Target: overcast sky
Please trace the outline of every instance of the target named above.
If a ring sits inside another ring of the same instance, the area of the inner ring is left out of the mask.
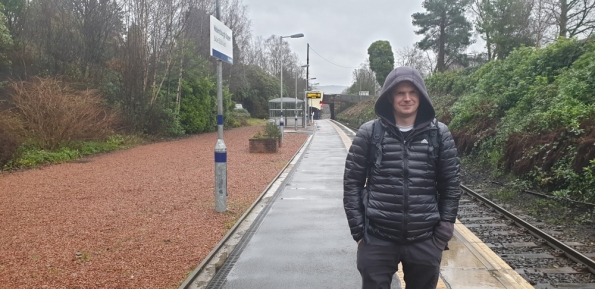
[[[352,71],[367,59],[367,48],[376,40],[388,40],[394,50],[412,45],[423,38],[413,33],[416,29],[412,24],[411,15],[416,12],[423,12],[422,0],[242,0],[248,8],[248,16],[251,20],[252,26],[252,33],[254,37],[261,36],[266,39],[274,34],[285,36],[298,33],[304,33],[305,38],[289,39],[284,39],[290,44],[293,51],[298,55],[300,64],[306,64],[307,43],[310,43],[310,77],[316,77],[320,85],[336,85],[349,86],[352,82]]]

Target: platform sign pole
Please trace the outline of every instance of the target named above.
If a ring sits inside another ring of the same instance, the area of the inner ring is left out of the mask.
[[[298,118],[297,109],[297,97],[298,91],[297,87],[298,83],[297,79],[298,75],[296,71],[295,86],[295,104],[293,112],[294,112],[294,129],[296,133],[297,131],[297,122]]]
[[[280,142],[283,143],[284,139],[284,127],[285,121],[284,123],[283,103],[283,59],[281,56],[280,65],[280,116],[281,117],[280,122],[280,134],[281,132]],[[278,47],[283,47],[283,36],[280,36],[280,46]]]
[[[221,14],[219,0],[216,0],[216,18],[211,16],[210,30],[211,36],[211,56],[217,58],[217,111],[218,139],[214,150],[215,166],[215,208],[217,212],[225,212],[228,192],[227,189],[227,151],[225,143],[223,139],[223,126],[224,122],[223,109],[222,82],[222,60],[233,65],[233,55],[232,34],[231,30],[219,21]]]

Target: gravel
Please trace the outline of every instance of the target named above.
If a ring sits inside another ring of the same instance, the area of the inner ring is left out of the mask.
[[[595,212],[592,208],[577,206],[573,204],[554,201],[522,193],[508,185],[502,185],[504,181],[493,182],[488,169],[467,166],[463,166],[462,175],[462,182],[474,190],[482,192],[483,196],[496,202],[510,212],[520,216],[526,221],[564,242],[583,254],[595,253]],[[508,264],[532,284],[549,284],[553,286],[558,283],[583,283],[584,288],[591,288],[595,282],[595,276],[583,270],[582,266],[560,255],[559,251],[545,245],[543,240],[523,233],[521,229],[513,229],[505,227],[483,228],[474,227],[469,229],[474,233],[485,243],[505,245],[502,247],[492,247],[493,251],[500,255]],[[483,207],[477,208],[469,207],[459,209],[459,217],[464,224],[481,222],[464,222],[465,218],[474,217],[486,217],[494,215]],[[534,273],[524,269],[539,268],[551,269],[571,267],[582,272],[577,274],[553,273]],[[528,247],[506,248],[505,244],[511,242],[533,242],[539,247]],[[538,253],[549,254],[556,258],[524,258],[509,254],[536,254]],[[508,222],[502,219],[495,219],[490,223],[497,223]],[[502,230],[510,232],[514,231],[518,234],[499,234]]]
[[[0,175],[0,288],[177,288],[251,205],[307,139],[307,134],[287,133],[281,151],[275,154],[252,154],[248,152],[248,139],[263,127],[245,127],[225,131],[224,139],[228,150],[228,212],[218,214],[214,209],[214,148],[217,138],[217,133],[209,133],[174,141],[157,143],[97,156],[74,162]]]

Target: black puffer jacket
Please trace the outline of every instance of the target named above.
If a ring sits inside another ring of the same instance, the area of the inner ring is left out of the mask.
[[[435,112],[427,93],[423,80],[416,70],[406,67],[402,67],[395,70],[388,75],[380,96],[375,105],[375,111],[381,120],[385,132],[382,142],[382,160],[378,168],[372,165],[368,187],[364,188],[369,161],[374,161],[368,156],[374,121],[366,122],[356,134],[346,160],[344,176],[344,205],[352,235],[356,241],[365,237],[366,232],[380,238],[400,243],[410,243],[424,240],[432,237],[434,228],[440,221],[455,222],[460,195],[459,162],[453,138],[446,125],[440,123],[436,126],[433,121]],[[395,124],[391,103],[388,101],[392,88],[404,80],[412,81],[420,92],[420,102],[414,127],[405,140]],[[437,130],[440,144],[437,162],[432,159],[426,131]]]

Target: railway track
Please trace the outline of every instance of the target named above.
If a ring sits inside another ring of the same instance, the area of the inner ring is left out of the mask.
[[[470,189],[462,184],[464,194],[460,203],[458,218],[461,222],[524,278],[538,289],[554,288],[595,288],[595,245],[581,243],[569,236],[564,236],[562,228],[547,225],[528,216],[518,216]]]
[[[462,184],[463,195],[460,202],[458,218],[461,222],[506,262],[537,289],[562,288],[584,289],[588,288],[595,289],[595,244],[582,242],[573,236],[563,234],[563,228],[546,224],[521,213],[519,217]],[[346,126],[354,132],[347,134],[352,138],[357,128]],[[342,128],[347,132],[347,128]]]

